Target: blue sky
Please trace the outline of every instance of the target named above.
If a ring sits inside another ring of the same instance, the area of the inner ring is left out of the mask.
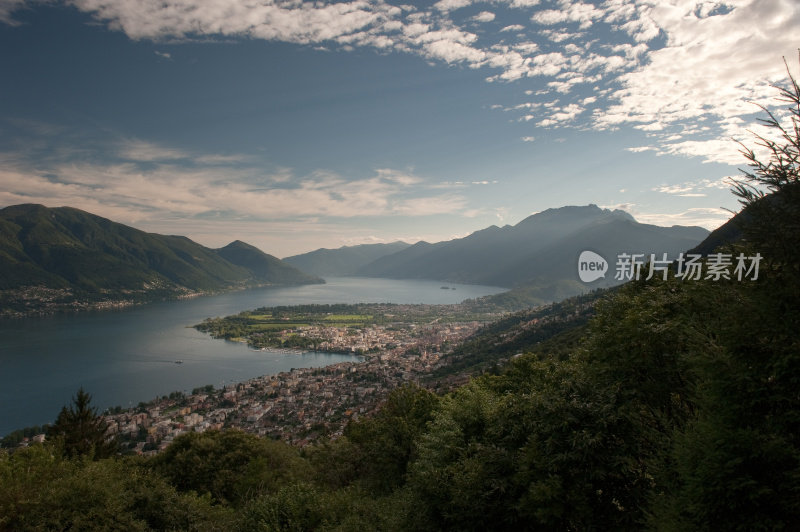
[[[612,0],[594,2],[531,0],[448,0],[417,4],[362,0],[331,2],[212,0],[0,0],[0,206],[22,203],[75,206],[148,231],[185,235],[214,248],[239,238],[281,257],[318,248],[377,242],[451,239],[491,225],[513,224],[545,208],[592,203],[627,210],[641,222],[718,227],[737,205],[724,180],[744,164],[734,139],[750,144],[759,105],[774,105],[774,83],[787,78],[782,56],[796,69],[800,36],[800,4],[794,0],[740,0],[725,2]]]

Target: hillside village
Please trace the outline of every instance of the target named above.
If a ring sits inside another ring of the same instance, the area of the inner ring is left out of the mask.
[[[123,453],[154,455],[167,448],[174,439],[187,432],[204,432],[210,430],[237,429],[302,447],[323,436],[335,438],[341,435],[348,422],[373,412],[392,390],[409,382],[439,391],[446,391],[466,382],[471,370],[455,369],[460,347],[482,330],[490,330],[500,314],[478,313],[470,305],[391,305],[373,304],[359,307],[363,312],[366,306],[388,320],[356,326],[327,326],[318,323],[278,330],[277,338],[298,337],[312,339],[319,351],[359,353],[360,358],[319,368],[298,368],[272,375],[262,376],[216,389],[212,384],[195,388],[191,393],[175,392],[130,409],[112,408],[102,414],[110,435],[118,439]],[[538,331],[544,334],[553,325],[572,320],[593,305],[593,299],[571,303],[550,305],[518,315],[519,321],[502,339],[503,343],[515,341],[515,336]],[[43,433],[21,439],[20,447],[46,440]],[[298,348],[279,348],[284,351],[305,352]],[[434,311],[440,318],[427,319]],[[252,345],[252,338],[240,338]],[[239,319],[240,315],[221,320]]]
[[[106,415],[110,433],[115,434],[138,453],[151,454],[166,448],[173,439],[188,431],[201,432],[212,429],[235,428],[260,435],[283,440],[301,446],[322,435],[339,436],[347,422],[372,411],[391,390],[407,382],[418,382],[439,367],[442,354],[474,333],[482,324],[477,321],[422,325],[410,324],[405,329],[376,325],[353,331],[343,327],[309,326],[296,330],[296,334],[325,338],[326,346],[337,351],[368,352],[361,361],[339,363],[321,368],[302,368],[252,379],[217,390],[202,388],[187,396],[178,393],[124,412]]]

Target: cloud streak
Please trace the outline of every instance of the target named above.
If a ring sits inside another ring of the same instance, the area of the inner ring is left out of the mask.
[[[117,159],[103,164],[76,159],[34,164],[23,155],[8,153],[2,154],[0,205],[23,203],[40,203],[50,206],[69,205],[130,223],[140,220],[173,218],[204,219],[223,214],[226,218],[270,221],[327,218],[349,219],[376,216],[425,216],[439,214],[459,214],[466,209],[466,198],[451,192],[437,192],[426,186],[423,179],[408,172],[385,168],[376,169],[370,177],[347,179],[332,172],[317,171],[305,176],[297,176],[287,169],[268,174],[258,167],[242,163],[248,159],[233,155],[194,155],[185,151],[138,140],[126,140],[112,144],[116,149]]]
[[[689,208],[675,212],[654,212],[649,209],[642,209],[632,202],[613,205],[604,205],[600,207],[611,209],[618,209],[629,212],[638,222],[668,227],[673,225],[692,226],[699,226],[711,230],[715,229],[725,223],[732,215],[726,209],[701,207]]]

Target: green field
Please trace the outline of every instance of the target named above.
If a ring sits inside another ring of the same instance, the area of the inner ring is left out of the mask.
[[[359,329],[379,325],[392,329],[409,327],[413,324],[426,324],[489,319],[487,315],[482,315],[464,306],[448,305],[344,304],[324,305],[308,305],[265,307],[222,318],[209,318],[194,327],[216,338],[243,341],[256,348],[273,347],[313,347],[323,339],[293,334],[287,337],[286,332],[309,326]]]

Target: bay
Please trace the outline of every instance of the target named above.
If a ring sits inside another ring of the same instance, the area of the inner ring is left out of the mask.
[[[279,351],[255,351],[240,343],[215,340],[191,327],[209,317],[224,316],[263,306],[290,305],[316,303],[457,303],[466,299],[502,292],[504,288],[446,283],[446,291],[438,281],[361,278],[328,278],[326,284],[256,289],[176,301],[154,303],[117,311],[92,312],[0,321],[0,436],[20,428],[53,422],[61,407],[68,404],[80,386],[93,395],[93,405],[101,410],[118,405],[128,407],[176,391],[187,391],[209,384],[218,387],[256,377],[302,367],[318,367],[356,358],[346,355],[319,353],[290,353]]]

